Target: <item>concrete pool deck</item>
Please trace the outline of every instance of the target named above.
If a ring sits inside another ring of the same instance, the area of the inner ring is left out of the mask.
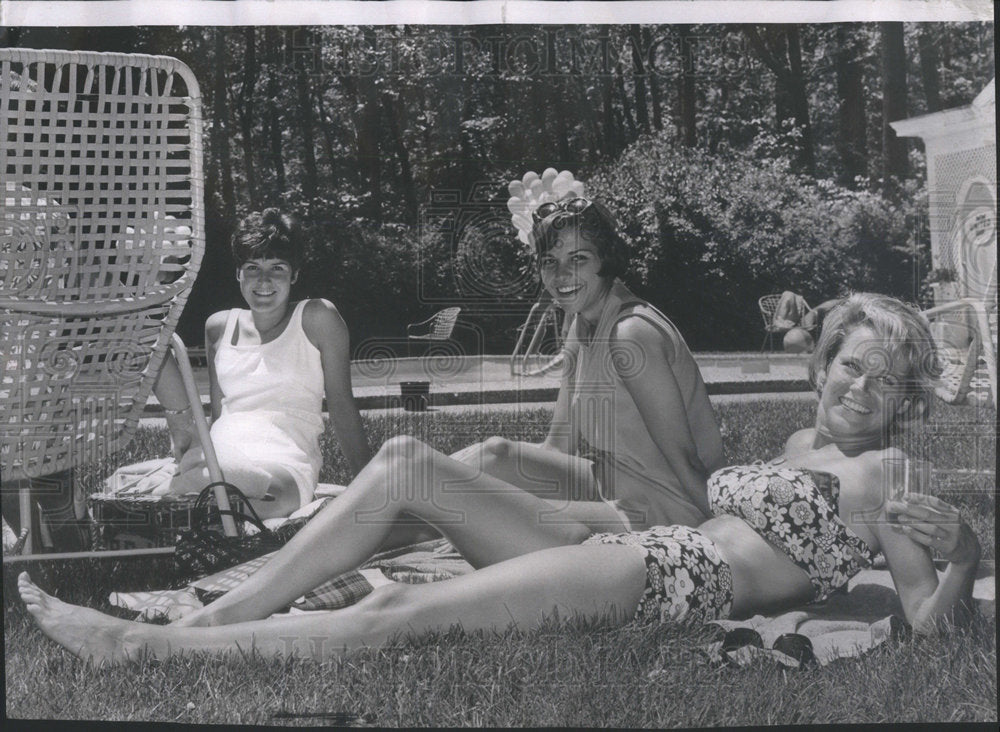
[[[352,362],[352,382],[355,399],[360,410],[396,409],[401,407],[400,381],[429,381],[428,407],[515,403],[547,403],[556,400],[559,383],[558,368],[541,375],[511,375],[509,356],[464,357],[438,356],[425,358],[404,358]],[[776,353],[706,353],[695,355],[710,395],[772,394],[810,392],[807,377],[808,355]],[[196,369],[195,373],[203,403],[209,402],[207,369]],[[152,417],[163,413],[154,396],[150,398],[143,415]]]

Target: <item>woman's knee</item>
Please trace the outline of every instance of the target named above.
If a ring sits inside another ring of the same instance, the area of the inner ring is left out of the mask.
[[[423,462],[429,459],[432,453],[431,448],[416,438],[408,435],[398,435],[387,440],[380,448],[373,460],[376,468],[398,475],[398,471],[406,466]]]
[[[429,446],[412,436],[400,435],[391,438],[384,443],[372,461],[373,465],[366,469],[376,471],[381,478],[369,482],[369,489],[385,495],[382,499],[386,505],[392,504],[404,509],[415,502],[419,503],[427,498],[425,488],[434,481],[429,479],[429,469],[427,465],[433,457],[433,451]]]
[[[507,458],[511,453],[514,443],[506,438],[498,436],[492,436],[483,441],[482,445],[483,453],[496,458]]]
[[[485,440],[481,445],[481,451],[482,469],[486,472],[491,472],[492,469],[505,464],[511,459],[514,449],[514,442],[505,438],[497,436],[493,436]]]
[[[419,609],[419,593],[415,592],[415,586],[404,583],[394,583],[378,587],[361,600],[356,606],[359,616],[358,621],[363,634],[373,639],[386,638],[406,627],[407,619],[415,615]]]
[[[380,586],[367,595],[359,604],[359,609],[369,610],[375,613],[383,613],[398,610],[405,607],[410,598],[412,586],[402,582],[393,582],[395,583]]]
[[[383,460],[409,460],[422,459],[430,454],[430,447],[418,439],[409,435],[397,435],[387,440],[380,448],[377,457]]]

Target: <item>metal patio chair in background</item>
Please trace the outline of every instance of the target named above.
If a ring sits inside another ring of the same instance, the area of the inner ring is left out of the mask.
[[[779,294],[770,294],[759,298],[758,303],[765,329],[765,337],[761,347],[761,353],[766,347],[773,348],[773,336],[778,335],[783,335],[795,328],[800,328],[811,334],[815,334],[817,327],[815,323],[807,324],[806,318],[813,310],[802,296],[787,291]],[[791,309],[781,311],[782,299],[786,295],[790,296],[788,303]],[[787,316],[795,317],[795,320],[786,320]]]
[[[761,352],[765,351],[765,347],[773,348],[773,336],[775,332],[773,321],[774,314],[781,297],[781,293],[765,295],[758,300],[759,309],[764,323],[765,335],[761,348]]]
[[[412,342],[442,342],[450,339],[459,315],[461,311],[461,307],[450,307],[439,311],[429,318],[423,321],[407,325],[407,350],[408,356],[412,356]]]
[[[201,98],[196,80],[184,63],[170,57],[0,48],[0,112],[3,122],[0,156],[0,355],[0,468],[5,489],[18,486],[22,526],[30,525],[31,499],[28,482],[107,458],[130,442],[170,344],[174,342],[210,470],[222,479],[208,439],[208,428],[182,343],[173,334],[204,253],[204,226]],[[235,533],[227,515],[226,533]],[[217,497],[227,509],[224,490]],[[31,535],[24,553],[31,554]]]

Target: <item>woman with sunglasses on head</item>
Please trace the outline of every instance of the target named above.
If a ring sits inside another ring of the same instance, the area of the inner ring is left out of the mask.
[[[601,203],[580,197],[542,204],[534,211],[533,237],[541,283],[572,322],[565,347],[562,381],[548,435],[541,446],[494,437],[453,456],[540,497],[587,503],[592,514],[618,518],[621,527],[635,529],[668,524],[696,525],[709,516],[704,481],[723,461],[722,440],[700,371],[680,333],[663,314],[628,290],[620,280],[627,268],[626,248],[610,212]]]
[[[334,306],[324,299],[290,300],[291,290],[299,275],[302,260],[301,241],[292,221],[275,208],[248,214],[231,241],[241,293],[249,308],[220,311],[209,317],[205,327],[212,413],[211,439],[226,479],[243,491],[263,518],[286,516],[312,500],[322,461],[318,440],[323,431],[322,406],[324,396],[341,449],[356,474],[371,456],[351,390],[348,329]],[[201,449],[195,444],[189,410],[169,408],[186,402],[176,363],[168,359],[155,390],[165,408],[175,450],[180,456],[179,474],[172,483],[171,492],[197,492],[210,482]]]
[[[925,417],[939,369],[927,321],[911,307],[886,296],[858,294],[828,314],[809,370],[820,397],[813,427],[793,433],[780,456],[771,461],[719,469],[707,481],[711,517],[699,526],[656,526],[644,531],[596,534],[550,509],[541,498],[519,491],[406,437],[391,439],[351,485],[246,582],[190,617],[166,627],[127,621],[61,602],[36,587],[25,572],[19,576],[19,594],[44,633],[83,659],[117,662],[149,653],[160,659],[193,650],[256,652],[272,658],[299,654],[321,659],[349,650],[461,626],[465,631],[537,628],[546,617],[582,615],[621,625],[631,619],[667,622],[746,617],[823,599],[843,587],[880,552],[885,556],[906,619],[917,632],[932,632],[938,619],[967,609],[980,553],[979,541],[955,508],[931,495],[896,495],[888,462],[906,457],[886,440],[899,427]],[[356,604],[342,610],[271,618],[267,617],[323,581],[360,564],[380,543],[394,522],[416,517],[433,523],[480,569],[453,579],[415,585],[396,583],[378,588]],[[393,480],[420,477],[419,490],[393,489]],[[931,548],[951,565],[939,576],[932,561]]]

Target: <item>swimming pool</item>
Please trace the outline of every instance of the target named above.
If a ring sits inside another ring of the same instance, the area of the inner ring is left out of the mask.
[[[509,355],[470,356],[447,355],[409,358],[376,358],[353,361],[351,365],[353,392],[359,409],[375,409],[400,407],[400,383],[406,381],[429,381],[430,405],[509,403],[514,402],[550,402],[555,400],[559,384],[559,369],[540,375],[511,375]],[[740,352],[736,353],[694,353],[710,394],[734,394],[808,391],[807,374],[807,356],[799,354]],[[195,378],[204,401],[208,400],[208,368],[195,368]],[[145,407],[148,416],[161,411],[154,396]],[[552,357],[542,357],[531,365],[540,366]]]
[[[540,375],[511,375],[509,356],[455,356],[373,359],[352,362],[352,380],[355,397],[368,408],[374,408],[376,399],[399,396],[400,381],[429,381],[433,404],[461,403],[470,398],[486,403],[496,401],[552,401],[559,386],[559,368]],[[807,390],[807,356],[790,354],[729,353],[694,354],[710,394],[789,391]],[[536,367],[544,364],[549,356],[531,364]]]

